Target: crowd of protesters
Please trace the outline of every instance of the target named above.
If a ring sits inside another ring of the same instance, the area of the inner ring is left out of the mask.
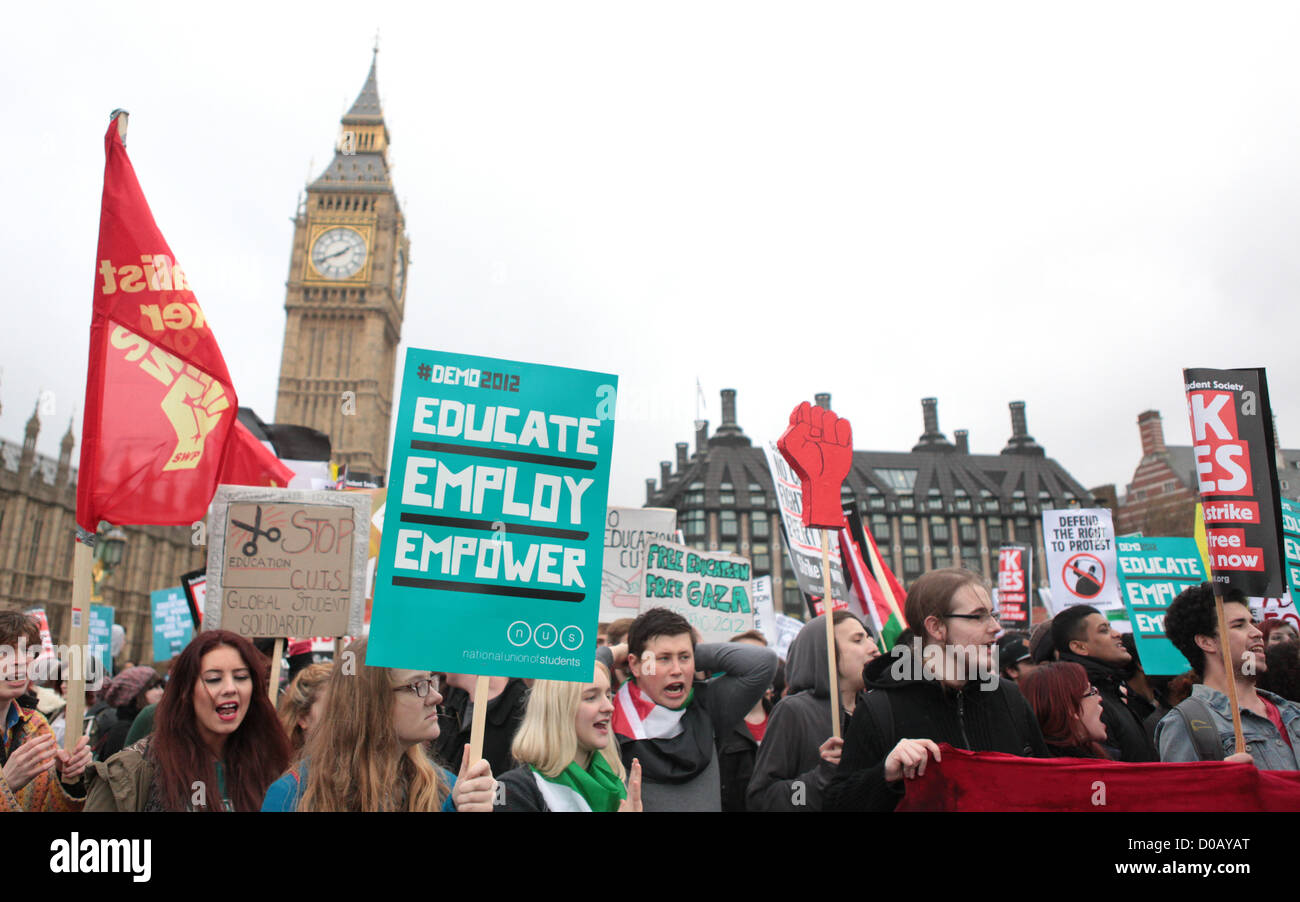
[[[820,811],[891,811],[941,751],[940,745],[1021,756],[1141,762],[1228,761],[1274,770],[1300,770],[1300,632],[1286,621],[1255,622],[1246,599],[1229,591],[1223,599],[1229,667],[1224,667],[1214,594],[1208,583],[1185,590],[1166,609],[1165,633],[1191,666],[1184,675],[1147,676],[1131,636],[1116,633],[1104,613],[1084,604],[1071,607],[1027,634],[1001,631],[986,581],[973,571],[953,568],[926,573],[912,584],[903,607],[908,629],[883,653],[869,625],[845,610],[831,614],[838,698],[831,698],[827,624],[818,616],[801,628],[782,663],[757,630],[725,643],[703,643],[685,618],[662,607],[600,627],[594,679],[587,683],[494,678],[489,682],[482,753],[470,761],[474,676],[366,666],[364,637],[349,644],[336,661],[313,663],[299,655],[277,708],[270,700],[268,658],[249,640],[222,629],[202,632],[172,661],[165,680],[153,667],[129,666],[90,696],[84,724],[65,724],[64,684],[37,685],[13,654],[0,661],[0,811]],[[0,648],[41,648],[37,625],[24,614],[0,611]],[[1235,688],[1247,751],[1237,753],[1229,690]],[[80,737],[67,752],[62,741],[70,728]]]

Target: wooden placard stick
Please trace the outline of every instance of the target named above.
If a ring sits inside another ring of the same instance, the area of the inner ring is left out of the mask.
[[[1236,684],[1237,667],[1230,659],[1227,621],[1222,598],[1218,584],[1214,583],[1214,594],[1218,625],[1218,642],[1228,685],[1228,693],[1233,722],[1235,742],[1235,753],[1247,752],[1244,738]]]
[[[73,751],[83,732],[81,724],[85,709],[85,676],[88,665],[89,623],[89,612],[92,586],[93,546],[79,537],[75,540],[74,559],[74,574],[70,623],[70,671],[67,675],[67,701],[65,713],[65,723],[69,725],[65,730],[64,749],[69,752]],[[89,542],[95,541],[91,535]]]
[[[833,614],[833,601],[831,591],[829,544],[829,530],[821,529],[822,564],[824,589],[823,604],[823,612],[826,623],[827,657],[829,676],[829,690],[831,701],[832,729],[832,737],[837,739],[841,738],[840,727],[840,705]]]
[[[486,709],[489,703],[490,687],[490,677],[485,675],[478,675],[476,680],[473,698],[473,716],[472,720],[470,756],[468,764],[472,765],[482,758],[483,743],[486,720]]]
[[[277,702],[281,664],[284,647],[284,637],[276,637],[272,653],[270,678],[268,688],[268,692],[272,705],[275,706]]]

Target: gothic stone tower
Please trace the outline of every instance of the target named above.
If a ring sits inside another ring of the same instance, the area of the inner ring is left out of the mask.
[[[396,355],[402,325],[409,244],[388,168],[387,151],[390,137],[382,116],[376,78],[377,49],[365,85],[344,118],[335,156],[322,175],[307,187],[306,198],[297,211],[286,295],[287,317],[275,421],[313,427],[330,435],[334,460],[355,473],[383,474],[386,470]]]

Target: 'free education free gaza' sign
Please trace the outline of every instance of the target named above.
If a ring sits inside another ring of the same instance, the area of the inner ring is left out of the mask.
[[[366,660],[372,665],[528,678],[591,680],[594,666],[617,376],[412,348],[406,355]]]

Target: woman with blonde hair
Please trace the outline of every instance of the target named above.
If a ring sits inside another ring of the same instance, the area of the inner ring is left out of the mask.
[[[366,641],[363,637],[350,644],[331,673],[323,717],[309,734],[300,760],[267,791],[262,811],[491,811],[496,784],[485,760],[470,765],[467,753],[458,778],[433,763],[425,746],[438,735],[437,705],[442,701],[437,675],[428,671],[365,666]]]
[[[511,755],[522,764],[502,775],[495,810],[512,811],[640,811],[640,763],[634,760],[630,783],[624,787],[625,772],[611,729],[611,718],[614,710],[609,670],[597,660],[592,683],[538,680],[531,690],[525,715],[513,741]]]
[[[294,758],[301,754],[309,734],[322,717],[327,697],[325,687],[331,672],[331,664],[327,662],[310,664],[296,674],[279,701],[278,715],[290,742]]]

